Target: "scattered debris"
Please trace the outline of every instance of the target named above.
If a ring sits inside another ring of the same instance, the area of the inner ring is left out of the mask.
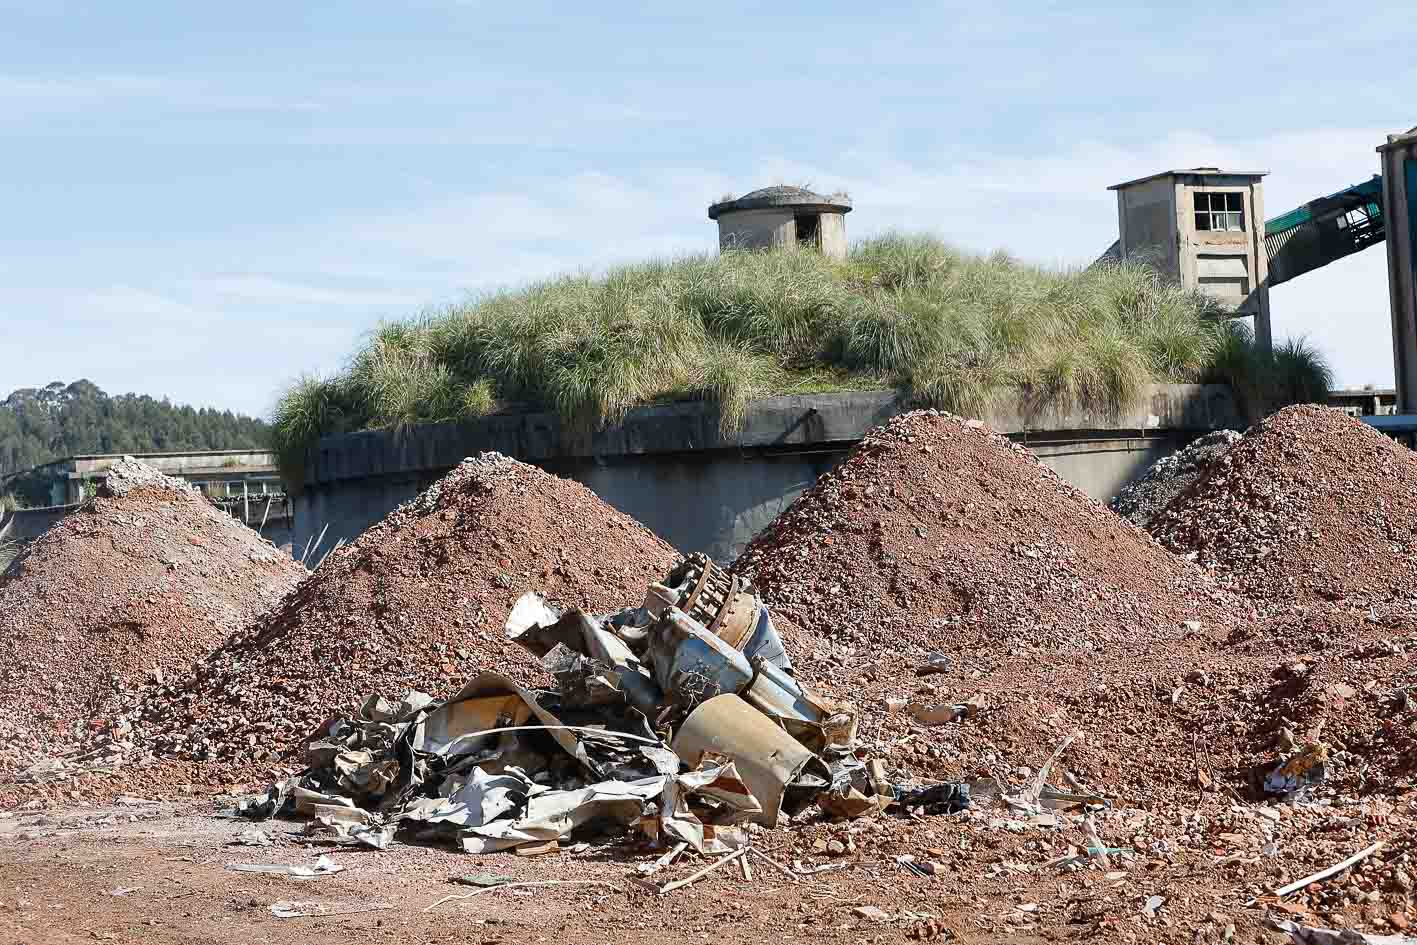
[[[476,873],[451,876],[450,881],[457,884],[485,888],[504,885],[514,882],[514,878],[509,876],[487,873]]]
[[[730,863],[747,855],[748,851],[746,847],[729,853],[711,864],[682,879],[668,883],[660,888],[660,893],[664,894],[689,885]]]
[[[365,902],[329,902],[280,900],[270,906],[269,910],[275,918],[324,917],[353,915],[395,909],[395,904],[383,901]]]
[[[1296,752],[1269,773],[1264,780],[1264,790],[1268,793],[1287,797],[1322,782],[1325,775],[1325,764],[1329,755],[1329,747],[1322,743],[1312,743]]]
[[[1304,926],[1289,920],[1278,920],[1271,923],[1277,930],[1287,932],[1297,945],[1417,945],[1417,937],[1399,934],[1383,935],[1360,932],[1351,928],[1338,930],[1316,927]]]
[[[1291,894],[1312,884],[1329,878],[1340,873],[1365,859],[1384,847],[1384,841],[1379,841],[1348,858],[1334,865],[1275,890],[1275,895],[1282,898]]]
[[[501,883],[476,890],[472,893],[446,896],[436,901],[424,909],[425,913],[447,902],[468,900],[483,894],[504,890],[522,888],[562,886],[595,886],[604,887],[617,892],[619,887],[607,881],[591,880],[548,880],[541,881]]]
[[[932,651],[926,655],[925,661],[916,668],[915,672],[917,676],[925,676],[950,672],[953,667],[953,660],[945,653],[938,651]]]
[[[273,841],[269,834],[255,827],[247,827],[239,832],[234,838],[228,841],[228,845],[263,847],[271,846]]]
[[[319,819],[323,829],[410,830],[422,839],[442,837],[470,854],[512,849],[525,856],[556,851],[559,841],[586,825],[637,827],[664,847],[684,844],[702,854],[744,853],[747,823],[770,827],[821,798],[825,809],[846,817],[879,813],[896,798],[881,766],[856,758],[857,711],[849,704],[824,698],[796,681],[769,612],[744,581],[696,554],[649,588],[643,606],[595,617],[576,607],[560,612],[531,592],[510,610],[507,635],[540,657],[558,685],[556,689],[529,689],[498,673],[483,672],[445,702],[411,691],[396,704],[371,696],[353,719],[334,719],[316,731],[307,749],[308,770],[237,807],[237,813],[260,818],[285,813]],[[956,791],[948,803],[966,805],[969,793]]]
[[[344,871],[346,867],[336,863],[327,856],[321,855],[314,866],[307,866],[291,864],[255,864],[227,863],[226,868],[230,871],[285,876],[295,879],[311,879]]]

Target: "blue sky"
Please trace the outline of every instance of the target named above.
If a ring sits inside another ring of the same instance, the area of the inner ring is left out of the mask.
[[[1376,145],[1417,123],[1416,18],[1407,3],[1198,5],[1117,3],[739,4],[702,5],[442,2],[274,4],[0,2],[0,167],[7,183],[0,234],[0,313],[7,364],[0,390],[87,377],[110,392],[136,391],[264,415],[283,386],[303,372],[335,370],[376,322],[557,272],[713,248],[716,233],[704,210],[718,195],[786,181],[852,194],[851,237],[892,229],[928,229],[962,246],[1066,265],[1091,260],[1116,237],[1115,200],[1106,185],[1179,165],[1265,169],[1268,216],[1377,172]],[[1273,291],[1277,334],[1307,334],[1329,354],[1344,384],[1392,382],[1384,253],[1375,248]]]

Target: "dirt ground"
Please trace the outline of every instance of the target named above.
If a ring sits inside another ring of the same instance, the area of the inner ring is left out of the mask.
[[[94,809],[54,809],[0,820],[0,942],[29,943],[260,943],[624,942],[898,941],[906,933],[851,914],[854,906],[878,903],[940,914],[928,878],[901,879],[897,867],[858,866],[794,884],[760,864],[750,885],[728,868],[700,883],[661,897],[634,870],[653,855],[606,846],[528,859],[509,854],[475,857],[440,849],[399,844],[387,851],[336,850],[330,855],[345,871],[307,880],[230,871],[228,862],[313,864],[319,853],[299,841],[299,824],[278,822],[262,825],[275,838],[273,847],[227,846],[249,824],[214,817],[186,804]],[[474,888],[451,884],[449,876],[491,872],[526,881],[568,879],[611,884],[508,889],[435,906],[444,896],[471,893]],[[281,900],[319,903],[330,910],[366,910],[348,914],[277,919],[268,907]],[[698,861],[668,868],[653,880],[685,876],[702,864]],[[971,941],[1029,941],[1014,934],[985,935]]]
[[[157,803],[122,797],[113,807],[37,807],[10,812],[0,822],[0,942],[33,945],[85,942],[252,945],[256,943],[533,943],[800,942],[845,943],[936,941],[977,943],[1079,941],[1207,943],[1287,941],[1265,924],[1270,916],[1319,925],[1356,924],[1395,912],[1387,867],[1360,867],[1281,904],[1266,890],[1295,875],[1280,857],[1264,856],[1259,845],[1323,842],[1330,862],[1381,837],[1397,861],[1409,861],[1412,795],[1385,808],[1397,815],[1391,822],[1342,805],[1295,805],[1258,818],[1220,800],[1179,818],[1136,811],[1108,812],[1097,824],[1106,844],[1128,848],[1108,865],[1054,866],[1086,839],[1065,824],[1027,824],[987,813],[949,817],[887,817],[845,825],[816,822],[763,831],[754,845],[796,871],[828,870],[791,879],[755,859],[750,882],[731,864],[694,885],[661,895],[655,885],[688,876],[706,861],[686,858],[648,879],[636,871],[656,855],[634,841],[569,846],[542,857],[478,856],[401,843],[384,852],[313,846],[294,822],[274,821],[256,825],[272,839],[269,847],[232,844],[252,824],[219,816],[219,802]],[[313,865],[323,852],[345,870],[309,880],[232,871],[228,863]],[[464,901],[439,901],[477,889],[450,882],[451,876],[495,873],[520,883],[565,880],[604,884],[493,888]],[[270,907],[280,901],[317,904],[329,914],[281,918]],[[918,875],[896,860],[906,848],[938,875]],[[846,838],[845,855],[821,851],[827,836]]]

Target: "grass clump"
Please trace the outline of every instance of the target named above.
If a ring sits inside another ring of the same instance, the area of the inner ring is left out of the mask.
[[[1285,406],[1310,403],[1324,404],[1334,381],[1333,370],[1324,355],[1305,338],[1291,338],[1276,345],[1268,354],[1259,347],[1249,324],[1237,321],[1224,324],[1205,380],[1230,385],[1247,420],[1252,423]]]
[[[471,418],[501,409],[549,409],[582,428],[617,421],[636,404],[701,398],[718,404],[723,431],[736,430],[751,399],[774,393],[899,388],[919,403],[978,417],[1007,397],[1034,410],[1081,408],[1115,414],[1133,405],[1148,383],[1193,381],[1217,373],[1216,362],[1235,343],[1211,302],[1166,282],[1145,265],[1115,264],[1063,271],[1028,265],[1002,254],[979,256],[963,253],[931,237],[892,234],[858,244],[843,263],[803,251],[727,252],[616,268],[602,277],[569,276],[501,292],[375,329],[344,371],[332,378],[302,378],[284,394],[275,413],[274,436],[283,472],[296,483],[305,452],[318,436],[358,429]]]

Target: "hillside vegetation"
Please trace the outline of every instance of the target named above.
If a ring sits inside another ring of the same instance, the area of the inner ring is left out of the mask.
[[[1148,383],[1196,381],[1211,376],[1218,353],[1247,345],[1204,297],[1167,283],[1145,266],[1121,264],[1061,271],[1025,264],[1004,255],[973,256],[928,237],[892,235],[859,243],[843,264],[804,251],[736,252],[620,267],[602,277],[566,276],[378,327],[341,373],[329,378],[304,378],[283,395],[274,418],[273,438],[287,476],[297,476],[307,446],[321,435],[373,427],[470,418],[512,405],[553,410],[577,425],[613,422],[635,405],[676,398],[716,401],[725,431],[735,429],[749,400],[769,393],[901,388],[919,403],[975,416],[1003,397],[1022,398],[1038,407],[1082,405],[1113,412],[1131,405]]]
[[[98,453],[127,453],[267,447],[270,429],[263,421],[225,411],[176,405],[144,395],[130,394],[111,396],[89,381],[81,380],[68,384],[56,381],[42,388],[20,388],[0,402],[0,477],[68,456]],[[43,504],[48,501],[47,488],[18,477],[0,485],[0,492],[23,504]]]

